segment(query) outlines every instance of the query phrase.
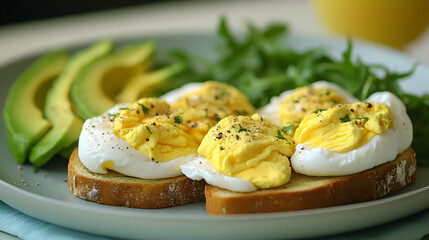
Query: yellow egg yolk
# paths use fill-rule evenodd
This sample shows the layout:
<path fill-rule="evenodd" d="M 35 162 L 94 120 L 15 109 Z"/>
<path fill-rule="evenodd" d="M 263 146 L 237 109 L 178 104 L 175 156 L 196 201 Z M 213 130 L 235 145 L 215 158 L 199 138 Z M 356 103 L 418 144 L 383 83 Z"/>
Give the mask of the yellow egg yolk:
<path fill-rule="evenodd" d="M 185 124 L 180 116 L 172 114 L 170 107 L 164 100 L 153 98 L 143 98 L 132 104 L 127 108 L 121 109 L 119 115 L 115 117 L 113 127 L 114 134 L 119 138 L 127 142 L 133 148 L 141 152 L 155 162 L 165 162 L 183 156 L 189 155 L 197 152 L 198 144 L 188 133 L 190 127 Z"/>
<path fill-rule="evenodd" d="M 279 112 L 279 116 L 280 120 L 283 125 L 288 125 L 294 122 L 301 122 L 305 117 L 309 115 L 313 112 L 319 109 L 327 109 L 337 104 L 342 103 L 346 103 L 346 100 L 333 90 L 327 88 L 307 86 L 307 87 L 298 88 L 291 94 L 286 97 L 282 102 L 280 106 Z"/>
<path fill-rule="evenodd" d="M 358 148 L 372 139 L 375 135 L 379 134 L 388 129 L 394 128 L 393 116 L 390 109 L 386 104 L 378 103 L 362 103 L 341 104 L 325 110 L 321 110 L 306 117 L 300 124 L 295 133 L 294 138 L 296 144 L 303 143 L 313 147 L 329 149 L 339 153 L 347 152 Z"/>
<path fill-rule="evenodd" d="M 201 142 L 204 137 L 211 127 L 213 127 L 219 121 L 225 117 L 232 115 L 247 115 L 255 113 L 254 107 L 250 103 L 247 97 L 237 89 L 232 86 L 222 83 L 212 81 L 204 82 L 200 88 L 186 94 L 177 101 L 174 102 L 170 105 L 174 114 L 182 116 L 184 123 L 190 126 L 191 130 L 189 133 L 195 138 L 197 142 Z"/>
<path fill-rule="evenodd" d="M 230 116 L 223 119 L 207 133 L 198 149 L 198 154 L 206 158 L 215 169 L 228 176 L 241 178 L 250 182 L 260 189 L 265 189 L 280 186 L 288 182 L 290 178 L 291 172 L 290 162 L 288 157 L 292 156 L 293 143 L 292 139 L 282 132 L 281 129 L 264 119 L 259 114 L 255 114 L 251 117 L 245 116 Z"/>

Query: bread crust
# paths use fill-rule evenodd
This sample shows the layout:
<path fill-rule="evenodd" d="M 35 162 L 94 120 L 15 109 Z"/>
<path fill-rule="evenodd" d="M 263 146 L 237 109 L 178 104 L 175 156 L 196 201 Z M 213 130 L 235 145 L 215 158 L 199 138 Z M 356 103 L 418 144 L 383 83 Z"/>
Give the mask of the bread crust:
<path fill-rule="evenodd" d="M 91 172 L 82 164 L 78 156 L 78 149 L 75 149 L 70 158 L 68 166 L 68 186 L 71 192 L 76 196 L 82 199 L 96 202 L 102 204 L 135 208 L 142 208 L 153 209 L 170 207 L 204 201 L 204 188 L 205 182 L 192 180 L 184 176 L 162 179 L 155 179 L 155 180 L 130 177 L 111 171 L 106 174 L 99 174 Z"/>
<path fill-rule="evenodd" d="M 397 191 L 407 185 L 416 181 L 416 159 L 414 150 L 410 148 L 397 156 L 395 160 L 359 173 L 340 177 L 310 177 L 295 173 L 292 174 L 291 181 L 287 184 L 278 188 L 247 193 L 237 193 L 206 184 L 205 188 L 206 202 L 206 209 L 209 215 L 233 214 L 254 213 L 274 212 L 298 210 L 332 206 L 354 203 L 378 199 L 391 192 Z"/>

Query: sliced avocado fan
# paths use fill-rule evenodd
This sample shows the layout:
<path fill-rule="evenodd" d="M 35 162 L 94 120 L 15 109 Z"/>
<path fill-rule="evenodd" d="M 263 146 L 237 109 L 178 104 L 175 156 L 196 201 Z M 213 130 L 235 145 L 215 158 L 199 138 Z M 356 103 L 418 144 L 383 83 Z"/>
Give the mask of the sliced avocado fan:
<path fill-rule="evenodd" d="M 46 54 L 41 57 L 21 74 L 15 82 L 9 92 L 3 112 L 3 116 L 9 148 L 14 159 L 19 163 L 24 163 L 29 153 L 30 149 L 51 126 L 50 122 L 45 119 L 41 109 L 44 103 L 46 93 L 53 81 L 63 70 L 66 65 L 68 58 L 67 52 L 63 50 L 57 50 Z"/>
<path fill-rule="evenodd" d="M 149 41 L 144 41 L 131 44 L 121 49 L 96 60 L 84 68 L 78 75 L 73 83 L 71 91 L 71 97 L 76 106 L 79 116 L 84 120 L 101 114 L 110 108 L 115 105 L 115 99 L 118 94 L 131 78 L 142 73 L 151 66 L 155 49 L 155 42 Z"/>
<path fill-rule="evenodd" d="M 116 97 L 116 102 L 121 103 L 133 102 L 143 97 L 148 97 L 157 96 L 157 89 L 164 87 L 167 81 L 183 71 L 184 65 L 180 63 L 177 63 L 172 65 L 165 67 L 161 69 L 150 72 L 145 72 L 141 74 L 135 76 L 129 80 L 129 81 L 122 90 Z"/>
<path fill-rule="evenodd" d="M 30 152 L 29 159 L 32 164 L 39 167 L 46 163 L 59 151 L 68 147 L 77 141 L 83 124 L 82 120 L 74 114 L 73 109 L 74 107 L 70 99 L 70 90 L 72 83 L 80 71 L 87 65 L 99 58 L 109 53 L 113 48 L 113 43 L 107 40 L 96 43 L 81 51 L 72 57 L 60 77 L 56 79 L 51 89 L 49 90 L 44 108 L 44 113 L 47 119 L 51 122 L 52 126 L 33 147 Z"/>

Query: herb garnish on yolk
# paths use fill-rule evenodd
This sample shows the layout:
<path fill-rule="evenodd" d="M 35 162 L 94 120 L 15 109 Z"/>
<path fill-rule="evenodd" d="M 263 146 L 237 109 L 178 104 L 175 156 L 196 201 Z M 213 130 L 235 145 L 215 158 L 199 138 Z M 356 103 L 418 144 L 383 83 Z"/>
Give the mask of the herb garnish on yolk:
<path fill-rule="evenodd" d="M 285 125 L 294 121 L 300 122 L 307 116 L 313 113 L 319 113 L 320 111 L 324 111 L 328 108 L 340 103 L 345 103 L 346 101 L 343 97 L 333 90 L 328 88 L 320 87 L 307 86 L 307 87 L 298 88 L 291 94 L 286 97 L 282 102 L 280 106 L 279 112 L 279 116 L 281 123 Z"/>
<path fill-rule="evenodd" d="M 137 103 L 142 109 L 143 112 L 146 116 L 149 112 L 151 110 L 144 105 L 140 103 Z"/>
<path fill-rule="evenodd" d="M 114 119 L 113 132 L 119 138 L 127 142 L 130 146 L 146 155 L 148 158 L 152 159 L 156 162 L 164 162 L 191 154 L 195 154 L 199 143 L 188 133 L 191 127 L 184 124 L 177 124 L 183 120 L 180 116 L 170 117 L 172 113 L 169 105 L 163 100 L 155 98 L 143 98 L 132 104 L 127 108 L 121 110 L 119 115 Z M 140 108 L 145 113 L 141 114 Z"/>
<path fill-rule="evenodd" d="M 343 104 L 337 105 L 325 111 L 314 113 L 304 119 L 296 130 L 294 137 L 296 144 L 303 143 L 313 147 L 322 148 L 326 148 L 341 153 L 350 151 L 358 148 L 369 141 L 378 134 L 382 134 L 386 130 L 394 127 L 393 117 L 390 109 L 386 104 L 380 103 L 355 103 L 353 104 Z"/>
<path fill-rule="evenodd" d="M 172 111 L 174 115 L 183 117 L 183 123 L 190 126 L 193 130 L 189 133 L 200 143 L 211 127 L 215 126 L 222 118 L 232 115 L 244 115 L 253 114 L 255 110 L 246 96 L 235 88 L 229 85 L 223 83 L 211 81 L 207 81 L 202 84 L 200 88 L 189 92 L 185 94 L 178 100 L 171 104 Z"/>
<path fill-rule="evenodd" d="M 226 175 L 243 179 L 249 181 L 257 187 L 262 189 L 280 186 L 289 181 L 291 172 L 289 158 L 292 154 L 292 139 L 288 136 L 281 135 L 281 129 L 265 119 L 261 122 L 261 118 L 259 114 L 255 114 L 251 117 L 245 116 L 230 116 L 223 119 L 214 127 L 210 129 L 209 133 L 205 136 L 198 149 L 198 154 L 207 159 L 212 166 L 217 170 Z M 281 138 L 277 137 L 280 132 Z"/>

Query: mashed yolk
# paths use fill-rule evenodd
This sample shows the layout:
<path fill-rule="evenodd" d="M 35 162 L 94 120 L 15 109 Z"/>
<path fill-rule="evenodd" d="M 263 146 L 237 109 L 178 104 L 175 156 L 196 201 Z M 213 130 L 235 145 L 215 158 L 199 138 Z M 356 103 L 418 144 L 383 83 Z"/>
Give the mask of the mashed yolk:
<path fill-rule="evenodd" d="M 304 119 L 296 130 L 294 137 L 296 144 L 300 143 L 304 143 L 310 146 L 320 148 L 326 148 L 339 153 L 347 152 L 358 148 L 372 139 L 375 135 L 380 134 L 385 130 L 394 128 L 393 116 L 390 109 L 386 104 L 378 103 L 362 103 L 343 104 L 335 106 L 327 110 L 322 110 L 312 114 Z"/>
<path fill-rule="evenodd" d="M 207 81 L 198 89 L 190 92 L 186 94 L 179 100 L 171 104 L 172 111 L 175 115 L 179 115 L 183 117 L 184 123 L 190 126 L 191 130 L 189 133 L 195 138 L 197 142 L 201 142 L 204 137 L 211 127 L 213 127 L 219 121 L 225 117 L 232 115 L 246 115 L 253 114 L 255 110 L 245 95 L 235 88 L 227 84 L 211 81 Z"/>
<path fill-rule="evenodd" d="M 121 110 L 119 115 L 114 120 L 113 130 L 115 135 L 119 138 L 125 141 L 133 148 L 143 153 L 155 162 L 163 162 L 191 154 L 196 153 L 199 144 L 188 134 L 189 128 L 182 120 L 180 116 L 172 114 L 170 107 L 164 100 L 153 98 L 143 98 L 132 104 L 127 108 Z"/>
<path fill-rule="evenodd" d="M 309 115 L 313 112 L 319 109 L 327 109 L 337 104 L 342 103 L 346 103 L 346 100 L 333 90 L 328 88 L 316 87 L 309 86 L 296 89 L 293 93 L 287 96 L 282 102 L 279 111 L 279 117 L 283 125 L 287 125 L 296 122 L 301 122 L 305 117 Z"/>
<path fill-rule="evenodd" d="M 281 129 L 256 114 L 251 117 L 245 116 L 230 116 L 223 119 L 207 133 L 198 149 L 198 154 L 206 158 L 214 168 L 226 175 L 243 179 L 249 181 L 257 187 L 263 189 L 281 186 L 289 181 L 291 173 L 291 169 L 288 157 L 292 156 L 293 143 L 292 139 L 282 132 Z"/>

